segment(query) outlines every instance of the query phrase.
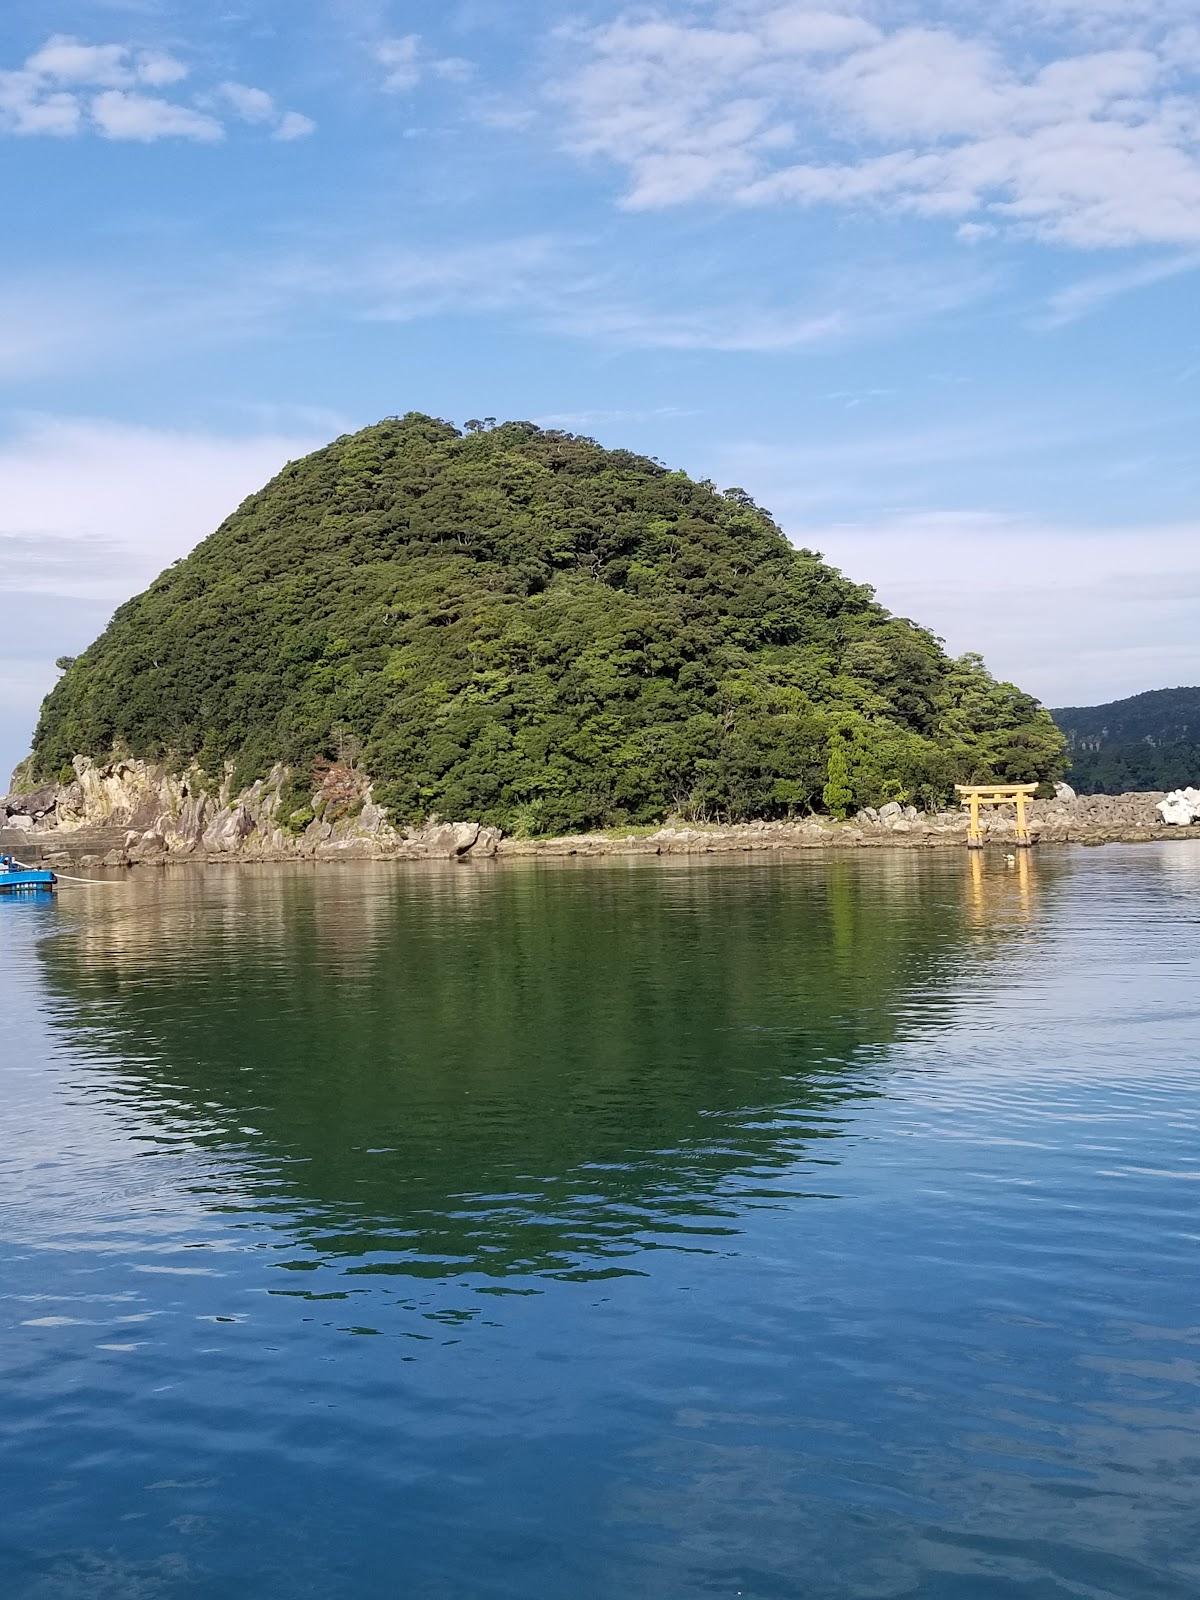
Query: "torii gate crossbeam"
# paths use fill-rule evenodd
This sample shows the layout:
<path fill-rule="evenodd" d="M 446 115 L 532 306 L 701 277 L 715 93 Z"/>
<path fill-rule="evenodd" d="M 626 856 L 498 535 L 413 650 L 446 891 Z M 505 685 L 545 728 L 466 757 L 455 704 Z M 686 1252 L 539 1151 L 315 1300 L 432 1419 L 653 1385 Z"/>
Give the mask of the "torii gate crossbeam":
<path fill-rule="evenodd" d="M 968 836 L 968 849 L 983 849 L 984 842 L 980 821 L 980 811 L 983 806 L 993 807 L 1008 804 L 1016 804 L 1016 845 L 1027 849 L 1033 842 L 1027 823 L 1027 805 L 1036 793 L 1038 784 L 960 784 L 955 786 L 963 804 L 969 807 L 970 821 Z"/>

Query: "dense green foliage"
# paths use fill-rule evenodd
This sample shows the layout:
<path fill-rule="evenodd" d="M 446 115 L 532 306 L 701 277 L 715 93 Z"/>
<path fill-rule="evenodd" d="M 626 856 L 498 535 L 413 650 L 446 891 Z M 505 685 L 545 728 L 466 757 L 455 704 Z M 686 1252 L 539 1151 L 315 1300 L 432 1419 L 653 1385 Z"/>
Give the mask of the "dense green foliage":
<path fill-rule="evenodd" d="M 52 776 L 77 753 L 197 759 L 210 772 L 232 760 L 245 781 L 282 759 L 302 773 L 321 757 L 361 763 L 396 818 L 471 817 L 529 833 L 684 816 L 776 816 L 821 805 L 833 747 L 839 804 L 848 808 L 898 798 L 937 803 L 963 778 L 1045 779 L 1061 772 L 1062 737 L 1035 700 L 989 676 L 976 656 L 951 662 L 930 632 L 887 613 L 871 595 L 806 551 L 798 551 L 742 490 L 719 491 L 630 453 L 520 422 L 467 431 L 415 414 L 351 435 L 288 467 L 192 553 L 119 610 L 101 639 L 70 665 L 44 706 L 33 753 L 38 774 Z"/>
<path fill-rule="evenodd" d="M 1126 699 L 1092 707 L 1062 708 L 1051 713 L 1066 736 L 1071 762 L 1069 780 L 1079 792 L 1116 794 L 1129 791 L 1170 790 L 1200 784 L 1200 686 L 1144 692 Z"/>

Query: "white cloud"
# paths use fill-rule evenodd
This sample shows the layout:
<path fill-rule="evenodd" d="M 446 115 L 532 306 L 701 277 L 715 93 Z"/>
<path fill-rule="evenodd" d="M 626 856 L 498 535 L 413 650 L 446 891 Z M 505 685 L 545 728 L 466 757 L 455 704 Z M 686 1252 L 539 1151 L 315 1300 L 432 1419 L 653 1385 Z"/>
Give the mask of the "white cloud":
<path fill-rule="evenodd" d="M 27 71 L 0 72 L 0 132 L 24 136 L 46 136 L 69 137 L 79 133 L 84 115 L 78 98 L 73 94 L 47 89 L 46 81 Z"/>
<path fill-rule="evenodd" d="M 273 139 L 282 142 L 292 142 L 309 136 L 316 130 L 316 123 L 306 115 L 293 111 L 281 111 L 272 95 L 263 89 L 234 81 L 226 81 L 218 86 L 212 98 L 213 102 L 227 106 L 238 119 L 248 124 L 271 127 Z"/>
<path fill-rule="evenodd" d="M 1194 624 L 1200 609 L 1200 522 L 1103 527 L 1050 524 L 973 510 L 909 514 L 866 523 L 790 529 L 797 541 L 820 550 L 853 578 L 870 581 L 885 604 L 944 635 L 950 650 L 981 649 L 993 670 L 1054 705 L 1098 703 L 1170 682 L 1200 682 L 1200 642 Z"/>
<path fill-rule="evenodd" d="M 34 418 L 21 423 L 0 445 L 0 593 L 49 592 L 62 596 L 122 600 L 209 533 L 246 497 L 290 460 L 326 442 L 323 434 L 261 434 L 244 437 L 159 429 L 83 419 Z"/>
<path fill-rule="evenodd" d="M 92 118 L 102 136 L 111 140 L 153 142 L 159 139 L 175 137 L 201 142 L 218 142 L 224 138 L 224 128 L 217 119 L 203 112 L 156 97 L 120 90 L 107 90 L 93 98 L 90 109 Z"/>
<path fill-rule="evenodd" d="M 228 81 L 217 86 L 216 95 L 227 104 L 240 119 L 249 123 L 267 123 L 276 121 L 277 113 L 274 98 L 265 90 L 238 82 Z"/>
<path fill-rule="evenodd" d="M 70 137 L 90 130 L 107 139 L 147 143 L 169 137 L 216 144 L 226 132 L 219 113 L 227 111 L 245 123 L 269 126 L 276 140 L 293 141 L 314 132 L 315 122 L 300 113 L 280 111 L 268 91 L 233 81 L 223 83 L 190 105 L 149 92 L 170 88 L 189 76 L 189 66 L 167 52 L 119 43 L 89 44 L 69 35 L 54 35 L 17 70 L 0 71 L 0 135 Z"/>
<path fill-rule="evenodd" d="M 460 83 L 468 81 L 474 74 L 474 63 L 459 57 L 447 57 L 433 60 L 431 70 L 435 76 L 445 81 Z"/>
<path fill-rule="evenodd" d="M 382 88 L 388 92 L 401 93 L 412 89 L 419 83 L 422 73 L 419 61 L 421 43 L 419 35 L 413 34 L 398 38 L 385 39 L 375 46 L 375 60 L 385 71 Z"/>
<path fill-rule="evenodd" d="M 27 72 L 63 85 L 122 88 L 140 85 L 162 87 L 179 82 L 189 74 L 186 65 L 170 54 L 160 51 L 136 51 L 128 45 L 117 44 L 89 45 L 70 35 L 54 35 L 25 62 Z"/>
<path fill-rule="evenodd" d="M 627 172 L 626 208 L 649 209 L 706 199 L 758 206 L 784 203 L 880 209 L 954 221 L 966 239 L 981 239 L 985 227 L 1084 248 L 1200 242 L 1200 115 L 1196 103 L 1198 55 L 1188 64 L 1172 1 L 1138 15 L 1107 6 L 1104 41 L 1079 32 L 1095 18 L 1086 6 L 1063 9 L 1040 29 L 1021 7 L 997 8 L 971 0 L 954 9 L 960 26 L 912 26 L 903 0 L 848 0 L 837 12 L 760 0 L 713 0 L 695 12 L 643 13 L 565 35 L 569 57 L 550 92 L 568 114 L 566 137 L 575 153 L 611 162 Z"/>
<path fill-rule="evenodd" d="M 385 71 L 380 87 L 387 93 L 403 94 L 415 90 L 427 75 L 446 81 L 460 83 L 467 81 L 474 73 L 474 64 L 460 57 L 438 57 L 429 53 L 419 33 L 379 39 L 370 47 L 374 60 Z"/>
<path fill-rule="evenodd" d="M 138 57 L 138 81 L 150 87 L 163 88 L 180 82 L 189 75 L 189 68 L 176 58 L 164 52 L 156 51 L 142 51 Z"/>
<path fill-rule="evenodd" d="M 275 140 L 281 142 L 293 142 L 310 136 L 316 129 L 316 122 L 306 115 L 298 112 L 288 111 L 281 117 L 272 135 Z"/>
<path fill-rule="evenodd" d="M 508 104 L 492 100 L 482 102 L 476 105 L 473 112 L 476 121 L 486 127 L 505 132 L 520 132 L 530 127 L 538 119 L 538 112 L 532 107 Z"/>

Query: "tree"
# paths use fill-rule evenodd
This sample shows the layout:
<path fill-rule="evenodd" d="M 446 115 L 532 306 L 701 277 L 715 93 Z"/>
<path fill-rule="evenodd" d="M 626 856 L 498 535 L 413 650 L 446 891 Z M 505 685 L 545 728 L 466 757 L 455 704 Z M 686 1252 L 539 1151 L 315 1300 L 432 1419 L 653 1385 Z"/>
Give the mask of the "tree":
<path fill-rule="evenodd" d="M 115 752 L 197 766 L 215 782 L 232 762 L 237 787 L 284 763 L 296 774 L 299 812 L 320 763 L 344 763 L 373 780 L 375 797 L 401 823 L 437 814 L 541 832 L 656 821 L 671 812 L 729 818 L 782 817 L 831 803 L 837 810 L 899 797 L 940 804 L 958 779 L 1057 776 L 1063 739 L 1035 700 L 995 681 L 976 658 L 953 663 L 929 631 L 887 613 L 869 590 L 791 543 L 744 491 L 724 493 L 643 457 L 535 424 L 474 419 L 468 432 L 416 413 L 369 427 L 289 465 L 197 548 L 126 605 L 46 699 L 34 741 L 36 770 L 49 779 L 80 753 L 103 759 Z"/>
<path fill-rule="evenodd" d="M 824 804 L 829 813 L 840 820 L 846 817 L 854 800 L 854 793 L 851 786 L 849 762 L 844 742 L 838 738 L 830 746 L 828 762 L 828 774 L 823 793 Z"/>

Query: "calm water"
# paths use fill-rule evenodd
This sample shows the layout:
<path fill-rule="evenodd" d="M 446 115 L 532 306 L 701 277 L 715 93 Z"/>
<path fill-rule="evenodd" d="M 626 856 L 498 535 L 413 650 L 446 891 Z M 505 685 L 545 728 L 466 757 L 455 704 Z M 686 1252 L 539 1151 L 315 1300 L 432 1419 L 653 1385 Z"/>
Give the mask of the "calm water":
<path fill-rule="evenodd" d="M 831 861 L 182 871 L 0 908 L 6 1018 L 0 1070 L 0 1595 L 15 1600 L 727 1597 L 1194 1600 L 1200 1580 L 1200 845 L 1045 852 L 1029 864 L 901 854 Z"/>

